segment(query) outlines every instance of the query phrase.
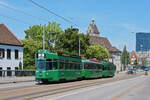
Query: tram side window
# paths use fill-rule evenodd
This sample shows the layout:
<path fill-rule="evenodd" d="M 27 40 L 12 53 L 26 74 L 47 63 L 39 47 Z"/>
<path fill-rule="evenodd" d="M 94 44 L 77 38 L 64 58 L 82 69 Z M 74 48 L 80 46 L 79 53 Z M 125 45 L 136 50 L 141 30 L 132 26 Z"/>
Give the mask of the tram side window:
<path fill-rule="evenodd" d="M 98 64 L 95 64 L 95 68 L 97 71 L 98 67 Z"/>
<path fill-rule="evenodd" d="M 85 69 L 89 69 L 89 64 L 85 64 Z"/>
<path fill-rule="evenodd" d="M 113 68 L 110 64 L 109 69 L 110 70 L 114 69 Z"/>
<path fill-rule="evenodd" d="M 87 64 L 84 64 L 84 69 L 87 69 Z"/>
<path fill-rule="evenodd" d="M 66 61 L 68 60 L 64 61 L 64 65 L 65 69 L 70 69 L 70 66 L 68 61 Z"/>
<path fill-rule="evenodd" d="M 69 63 L 70 69 L 74 69 L 75 70 L 80 69 L 80 64 L 78 62 L 74 61 L 70 61 Z"/>
<path fill-rule="evenodd" d="M 58 63 L 57 59 L 47 59 L 46 62 L 46 70 L 58 69 L 57 68 L 57 61 Z"/>
<path fill-rule="evenodd" d="M 57 59 L 53 59 L 52 62 L 53 66 L 52 64 L 53 69 L 57 69 L 57 64 L 58 60 Z"/>
<path fill-rule="evenodd" d="M 87 64 L 84 64 L 84 69 L 87 69 Z"/>
<path fill-rule="evenodd" d="M 103 69 L 104 70 L 108 70 L 108 66 L 104 66 Z"/>
<path fill-rule="evenodd" d="M 110 66 L 110 70 L 113 70 L 113 66 L 111 64 Z"/>
<path fill-rule="evenodd" d="M 71 61 L 70 64 L 70 69 L 75 69 L 75 62 Z"/>
<path fill-rule="evenodd" d="M 107 70 L 111 70 L 111 66 L 107 66 Z"/>
<path fill-rule="evenodd" d="M 91 64 L 88 64 L 88 69 L 91 69 Z"/>
<path fill-rule="evenodd" d="M 98 69 L 99 70 L 101 66 L 98 64 L 96 64 L 96 69 Z"/>
<path fill-rule="evenodd" d="M 62 59 L 60 62 L 60 69 L 64 69 L 65 68 L 64 61 Z"/>
<path fill-rule="evenodd" d="M 96 68 L 96 64 L 91 64 L 92 66 L 91 65 L 92 68 L 91 69 L 95 70 Z"/>
<path fill-rule="evenodd" d="M 80 63 L 79 62 L 75 62 L 75 69 L 78 70 L 80 69 Z"/>
<path fill-rule="evenodd" d="M 79 67 L 76 68 L 80 70 L 81 69 L 80 62 L 76 65 Z"/>
<path fill-rule="evenodd" d="M 46 62 L 46 70 L 52 70 L 52 59 L 47 59 Z"/>
<path fill-rule="evenodd" d="M 91 64 L 91 69 L 95 69 L 95 64 Z"/>
<path fill-rule="evenodd" d="M 100 64 L 99 67 L 100 71 L 101 70 L 103 69 L 103 65 Z"/>

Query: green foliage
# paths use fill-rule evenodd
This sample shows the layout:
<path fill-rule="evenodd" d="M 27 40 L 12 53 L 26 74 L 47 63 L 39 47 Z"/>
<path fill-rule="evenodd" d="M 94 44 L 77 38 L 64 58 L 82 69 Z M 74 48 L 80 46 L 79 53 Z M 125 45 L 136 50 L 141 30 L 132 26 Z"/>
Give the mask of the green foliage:
<path fill-rule="evenodd" d="M 145 58 L 143 58 L 142 61 L 142 65 L 147 66 L 148 62 L 149 61 Z"/>
<path fill-rule="evenodd" d="M 22 70 L 22 64 L 20 60 L 19 65 L 19 70 Z"/>
<path fill-rule="evenodd" d="M 77 30 L 75 30 L 71 27 L 66 29 L 65 32 L 60 28 L 60 24 L 58 24 L 55 22 L 50 23 L 49 21 L 48 25 L 34 25 L 32 26 L 28 29 L 24 31 L 26 35 L 24 40 L 21 41 L 24 43 L 24 56 L 23 54 L 24 59 L 23 64 L 25 69 L 35 69 L 35 61 L 34 56 L 35 58 L 35 53 L 40 49 L 42 49 L 43 37 L 43 31 L 45 34 L 45 41 L 48 41 L 50 42 L 48 43 L 46 42 L 45 45 L 45 49 L 50 49 L 51 51 L 52 52 L 61 51 L 65 53 L 74 55 L 78 55 L 79 47 L 79 39 L 80 41 L 80 47 L 81 55 L 85 55 L 87 47 L 90 45 L 89 40 L 89 35 L 84 35 L 83 33 L 79 33 L 79 31 Z M 55 44 L 53 45 L 49 44 L 51 43 Z"/>
<path fill-rule="evenodd" d="M 45 40 L 53 38 L 57 35 L 63 32 L 64 31 L 60 28 L 60 24 L 59 24 L 55 22 L 49 22 L 48 25 L 34 25 L 30 27 L 28 27 L 30 28 L 24 31 L 26 35 L 25 38 L 32 38 L 34 40 L 38 41 L 42 41 L 43 39 L 43 31 L 45 34 Z"/>
<path fill-rule="evenodd" d="M 123 68 L 121 67 L 120 71 L 123 71 Z"/>
<path fill-rule="evenodd" d="M 23 51 L 24 51 L 23 55 L 24 61 L 23 60 L 24 68 L 25 69 L 35 69 L 35 53 L 40 49 L 42 49 L 43 32 L 45 32 L 45 40 L 49 40 L 50 42 L 54 42 L 55 39 L 56 41 L 58 34 L 59 34 L 63 32 L 64 31 L 60 28 L 60 24 L 55 23 L 57 22 L 52 22 L 50 23 L 49 21 L 48 25 L 34 25 L 30 27 L 28 27 L 30 28 L 24 31 L 26 35 L 24 40 L 21 41 L 24 43 L 24 47 Z M 47 43 L 46 41 L 45 46 L 46 44 L 45 48 L 48 49 L 52 48 L 51 49 L 51 50 L 54 49 L 55 49 L 55 48 L 51 46 L 51 48 Z"/>
<path fill-rule="evenodd" d="M 134 65 L 138 65 L 138 63 L 137 58 L 134 62 Z"/>
<path fill-rule="evenodd" d="M 95 58 L 101 60 L 107 59 L 109 56 L 109 51 L 102 47 L 103 46 L 97 45 L 92 45 L 88 47 L 86 51 L 86 57 L 89 58 Z"/>
<path fill-rule="evenodd" d="M 34 41 L 34 40 L 30 38 L 31 39 L 25 39 L 21 41 L 24 43 L 24 49 L 23 47 L 24 54 L 23 52 L 23 57 L 24 61 L 23 59 L 24 69 L 35 69 L 35 58 L 34 60 L 35 56 L 35 53 L 40 49 L 42 49 L 42 42 L 38 41 Z"/>
<path fill-rule="evenodd" d="M 121 61 L 124 66 L 129 64 L 129 54 L 127 50 L 126 51 L 126 47 L 125 45 L 121 56 Z M 124 69 L 125 69 L 125 68 L 124 67 Z"/>
<path fill-rule="evenodd" d="M 78 30 L 73 31 L 73 30 L 72 26 L 71 28 L 66 29 L 64 33 L 58 35 L 58 41 L 56 41 L 57 49 L 57 50 L 61 50 L 62 52 L 67 53 L 73 55 L 78 55 L 79 47 L 79 38 L 80 40 L 80 44 L 81 52 L 81 56 L 82 54 L 84 55 L 87 48 L 90 44 L 89 41 L 89 35 L 84 35 L 83 33 L 79 33 Z"/>

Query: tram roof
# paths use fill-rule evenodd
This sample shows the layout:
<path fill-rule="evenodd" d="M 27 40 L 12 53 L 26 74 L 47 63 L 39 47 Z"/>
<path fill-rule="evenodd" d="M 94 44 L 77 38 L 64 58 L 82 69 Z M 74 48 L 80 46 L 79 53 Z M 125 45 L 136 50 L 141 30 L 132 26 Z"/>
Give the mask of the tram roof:
<path fill-rule="evenodd" d="M 82 60 L 82 62 L 93 63 L 101 64 L 98 62 L 96 62 L 88 60 Z"/>

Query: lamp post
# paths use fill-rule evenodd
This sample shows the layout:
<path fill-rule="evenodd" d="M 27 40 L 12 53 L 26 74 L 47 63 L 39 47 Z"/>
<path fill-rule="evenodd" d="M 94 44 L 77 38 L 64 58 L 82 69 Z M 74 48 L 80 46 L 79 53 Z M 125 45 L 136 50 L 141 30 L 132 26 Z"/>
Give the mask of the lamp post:
<path fill-rule="evenodd" d="M 80 37 L 79 39 L 79 57 L 80 55 Z"/>
<path fill-rule="evenodd" d="M 142 65 L 143 55 L 143 45 L 142 44 L 140 45 L 141 49 L 141 63 Z"/>

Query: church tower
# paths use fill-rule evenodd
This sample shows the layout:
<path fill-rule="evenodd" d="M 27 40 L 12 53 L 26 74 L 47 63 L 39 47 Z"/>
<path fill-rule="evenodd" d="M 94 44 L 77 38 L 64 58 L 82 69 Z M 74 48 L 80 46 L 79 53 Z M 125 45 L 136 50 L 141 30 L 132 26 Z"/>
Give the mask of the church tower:
<path fill-rule="evenodd" d="M 95 20 L 93 18 L 88 28 L 87 33 L 88 34 L 91 36 L 95 36 L 99 37 L 100 36 L 100 32 L 99 32 L 97 27 L 95 23 Z"/>

